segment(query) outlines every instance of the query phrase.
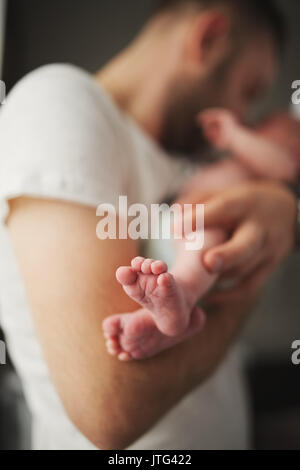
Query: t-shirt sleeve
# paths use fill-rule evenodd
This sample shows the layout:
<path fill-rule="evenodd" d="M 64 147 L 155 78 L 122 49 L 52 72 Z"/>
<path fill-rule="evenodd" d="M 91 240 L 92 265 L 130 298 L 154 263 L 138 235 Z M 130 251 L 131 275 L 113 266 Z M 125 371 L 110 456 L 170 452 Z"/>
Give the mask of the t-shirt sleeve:
<path fill-rule="evenodd" d="M 7 200 L 21 196 L 58 199 L 96 207 L 99 203 L 107 203 L 116 206 L 119 195 L 125 191 L 126 183 L 126 166 L 122 160 L 122 153 L 118 147 L 118 138 L 106 103 L 102 102 L 100 89 L 86 73 L 70 66 L 53 66 L 45 67 L 29 74 L 12 90 L 5 103 L 0 109 L 0 201 L 5 204 Z"/>

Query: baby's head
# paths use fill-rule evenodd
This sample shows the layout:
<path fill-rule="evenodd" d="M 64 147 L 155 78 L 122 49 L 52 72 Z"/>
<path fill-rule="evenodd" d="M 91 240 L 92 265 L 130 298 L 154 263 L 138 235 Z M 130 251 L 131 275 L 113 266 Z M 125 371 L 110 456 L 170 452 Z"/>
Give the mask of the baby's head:
<path fill-rule="evenodd" d="M 294 154 L 300 160 L 300 121 L 292 117 L 289 113 L 285 112 L 280 112 L 282 113 L 277 113 L 271 116 L 256 128 L 260 135 L 271 140 L 282 147 Z"/>

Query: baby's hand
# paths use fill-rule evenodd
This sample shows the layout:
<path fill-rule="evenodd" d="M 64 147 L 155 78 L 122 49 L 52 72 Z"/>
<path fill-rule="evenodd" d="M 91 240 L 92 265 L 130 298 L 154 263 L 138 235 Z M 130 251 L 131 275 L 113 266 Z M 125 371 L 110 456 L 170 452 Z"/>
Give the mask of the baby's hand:
<path fill-rule="evenodd" d="M 217 108 L 213 108 L 205 111 L 199 114 L 197 118 L 199 124 L 202 128 L 205 136 L 211 144 L 215 147 L 220 150 L 230 150 L 230 147 L 232 136 L 236 129 L 238 125 L 238 121 L 234 114 L 226 109 Z"/>

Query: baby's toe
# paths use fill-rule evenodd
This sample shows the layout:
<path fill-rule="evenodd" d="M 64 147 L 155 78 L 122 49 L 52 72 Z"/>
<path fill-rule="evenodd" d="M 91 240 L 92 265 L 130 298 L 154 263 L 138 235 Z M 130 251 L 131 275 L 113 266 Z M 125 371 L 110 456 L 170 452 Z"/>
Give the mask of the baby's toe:
<path fill-rule="evenodd" d="M 103 335 L 104 333 L 104 337 L 107 341 L 108 340 L 111 338 L 111 335 L 105 331 L 104 331 Z"/>
<path fill-rule="evenodd" d="M 143 263 L 141 267 L 141 270 L 143 274 L 152 274 L 151 266 L 154 261 L 153 259 L 146 259 Z"/>
<path fill-rule="evenodd" d="M 168 267 L 166 263 L 162 261 L 154 261 L 151 265 L 151 269 L 153 274 L 155 275 L 159 275 L 168 271 Z"/>
<path fill-rule="evenodd" d="M 121 320 L 121 316 L 119 315 L 112 315 L 114 316 L 107 317 L 103 322 L 102 326 L 104 335 L 107 340 L 111 338 L 117 337 L 121 332 L 122 331 Z"/>
<path fill-rule="evenodd" d="M 169 288 L 173 287 L 174 282 L 174 278 L 173 277 L 170 273 L 163 273 L 158 277 L 157 282 L 158 286 L 162 287 Z"/>
<path fill-rule="evenodd" d="M 106 346 L 107 350 L 110 355 L 115 356 L 119 354 L 121 350 L 118 341 L 115 339 L 110 339 L 106 341 Z"/>
<path fill-rule="evenodd" d="M 132 268 L 137 272 L 141 272 L 141 268 L 143 263 L 145 260 L 145 258 L 141 257 L 137 257 L 133 259 L 131 263 Z"/>
<path fill-rule="evenodd" d="M 137 278 L 137 273 L 130 267 L 119 267 L 116 273 L 116 277 L 119 283 L 123 285 L 124 286 L 128 286 L 132 285 L 136 282 Z"/>
<path fill-rule="evenodd" d="M 130 362 L 132 359 L 131 355 L 129 353 L 125 352 L 121 352 L 118 356 L 118 359 L 123 362 Z"/>

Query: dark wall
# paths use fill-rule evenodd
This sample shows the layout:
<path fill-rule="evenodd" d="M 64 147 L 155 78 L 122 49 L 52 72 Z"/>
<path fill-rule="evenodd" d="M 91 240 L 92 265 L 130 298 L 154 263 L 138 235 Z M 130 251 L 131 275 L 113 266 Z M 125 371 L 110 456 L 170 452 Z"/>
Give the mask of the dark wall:
<path fill-rule="evenodd" d="M 291 83 L 295 80 L 300 79 L 300 30 L 299 26 L 300 22 L 300 0 L 278 0 L 277 2 L 285 16 L 289 30 L 289 38 L 283 63 L 277 86 L 269 101 L 272 107 L 283 106 L 288 103 L 290 103 L 291 91 Z"/>
<path fill-rule="evenodd" d="M 8 0 L 8 18 L 4 76 L 8 88 L 29 71 L 43 64 L 55 62 L 70 62 L 85 68 L 90 71 L 95 71 L 128 43 L 134 36 L 151 12 L 157 0 Z M 273 107 L 286 105 L 290 99 L 290 86 L 292 81 L 300 78 L 300 32 L 299 28 L 300 12 L 300 0 L 278 0 L 288 21 L 290 32 L 290 40 L 283 66 L 275 92 L 267 99 L 267 104 Z"/>
<path fill-rule="evenodd" d="M 43 64 L 55 62 L 69 62 L 85 68 L 90 71 L 96 70 L 130 41 L 147 18 L 152 10 L 156 0 L 33 0 L 8 0 L 7 32 L 5 54 L 4 77 L 8 88 L 26 73 Z"/>

